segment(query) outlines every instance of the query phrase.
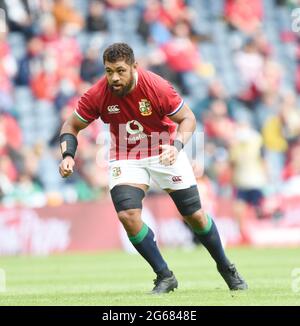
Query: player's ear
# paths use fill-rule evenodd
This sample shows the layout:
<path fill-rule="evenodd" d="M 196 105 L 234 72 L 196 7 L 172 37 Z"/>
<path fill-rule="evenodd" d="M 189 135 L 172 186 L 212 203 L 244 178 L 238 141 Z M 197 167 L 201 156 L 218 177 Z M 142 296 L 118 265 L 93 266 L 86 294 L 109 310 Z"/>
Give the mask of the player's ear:
<path fill-rule="evenodd" d="M 133 68 L 136 69 L 137 69 L 138 63 L 135 61 L 133 65 Z"/>

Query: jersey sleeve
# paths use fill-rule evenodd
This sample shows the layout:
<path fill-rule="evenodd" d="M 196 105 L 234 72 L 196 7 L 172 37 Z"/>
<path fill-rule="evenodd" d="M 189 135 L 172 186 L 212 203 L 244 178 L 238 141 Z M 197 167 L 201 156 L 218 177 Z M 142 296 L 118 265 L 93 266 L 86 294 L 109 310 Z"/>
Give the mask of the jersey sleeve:
<path fill-rule="evenodd" d="M 78 118 L 84 122 L 89 123 L 99 118 L 100 114 L 99 110 L 97 110 L 96 106 L 94 103 L 93 99 L 93 95 L 88 91 L 79 99 L 77 106 L 75 110 L 75 113 Z"/>
<path fill-rule="evenodd" d="M 159 85 L 159 96 L 161 105 L 161 109 L 163 114 L 169 116 L 171 116 L 175 114 L 180 111 L 180 110 L 184 105 L 184 101 L 174 88 L 168 81 L 164 80 L 162 80 Z"/>

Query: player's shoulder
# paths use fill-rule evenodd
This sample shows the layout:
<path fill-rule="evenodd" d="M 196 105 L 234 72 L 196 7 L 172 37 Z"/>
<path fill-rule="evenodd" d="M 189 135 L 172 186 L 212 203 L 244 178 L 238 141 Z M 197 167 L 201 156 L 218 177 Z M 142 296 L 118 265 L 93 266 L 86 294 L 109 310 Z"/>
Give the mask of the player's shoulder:
<path fill-rule="evenodd" d="M 151 100 L 160 102 L 161 99 L 166 97 L 167 96 L 171 96 L 170 94 L 174 95 L 173 94 L 173 87 L 167 80 L 151 71 L 147 70 L 141 70 L 141 72 L 139 72 L 139 81 L 140 79 L 140 75 L 142 81 L 140 84 L 141 90 L 142 88 L 143 93 L 148 95 Z"/>
<path fill-rule="evenodd" d="M 161 87 L 165 87 L 170 85 L 170 84 L 167 80 L 155 73 L 149 70 L 141 69 L 142 68 L 138 69 L 139 76 L 141 76 L 141 78 L 144 84 L 149 87 L 156 87 L 154 88 Z"/>
<path fill-rule="evenodd" d="M 106 76 L 103 76 L 96 82 L 92 85 L 90 87 L 86 92 L 85 94 L 87 94 L 93 101 L 97 102 L 101 100 L 104 96 L 107 90 L 107 81 L 105 77 Z"/>

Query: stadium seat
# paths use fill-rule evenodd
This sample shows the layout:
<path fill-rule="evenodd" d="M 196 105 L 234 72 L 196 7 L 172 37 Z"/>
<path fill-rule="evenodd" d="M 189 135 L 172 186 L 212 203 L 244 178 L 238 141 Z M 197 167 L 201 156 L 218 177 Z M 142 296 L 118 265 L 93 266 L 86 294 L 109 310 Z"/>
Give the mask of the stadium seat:
<path fill-rule="evenodd" d="M 11 48 L 11 50 L 14 56 L 18 61 L 20 59 L 25 55 L 26 51 L 26 43 L 25 38 L 22 33 L 17 32 L 13 32 L 8 34 L 8 41 Z"/>

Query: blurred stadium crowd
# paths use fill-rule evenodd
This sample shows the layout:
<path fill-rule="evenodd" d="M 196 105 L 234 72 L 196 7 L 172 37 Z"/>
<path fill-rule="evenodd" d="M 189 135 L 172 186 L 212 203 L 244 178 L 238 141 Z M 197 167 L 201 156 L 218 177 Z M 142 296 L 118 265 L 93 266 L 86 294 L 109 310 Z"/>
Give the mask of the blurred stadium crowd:
<path fill-rule="evenodd" d="M 205 173 L 198 180 L 202 195 L 211 198 L 218 196 L 239 199 L 258 208 L 262 199 L 275 194 L 300 195 L 300 36 L 293 32 L 291 11 L 299 5 L 297 0 L 141 0 L 0 0 L 0 6 L 6 14 L 7 29 L 0 31 L 0 204 L 5 206 L 24 205 L 35 207 L 69 202 L 93 200 L 108 195 L 107 164 L 103 149 L 106 141 L 100 134 L 106 128 L 101 123 L 95 122 L 81 134 L 77 156 L 77 169 L 73 176 L 67 180 L 61 179 L 58 173 L 58 164 L 61 158 L 58 142 L 59 129 L 68 114 L 73 111 L 81 94 L 103 74 L 101 52 L 108 44 L 121 41 L 129 43 L 134 49 L 139 65 L 160 74 L 174 84 L 194 112 L 199 123 L 198 130 L 205 131 Z"/>

